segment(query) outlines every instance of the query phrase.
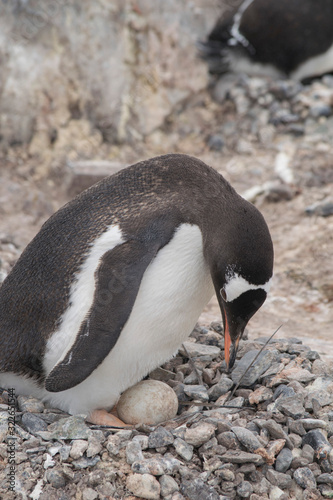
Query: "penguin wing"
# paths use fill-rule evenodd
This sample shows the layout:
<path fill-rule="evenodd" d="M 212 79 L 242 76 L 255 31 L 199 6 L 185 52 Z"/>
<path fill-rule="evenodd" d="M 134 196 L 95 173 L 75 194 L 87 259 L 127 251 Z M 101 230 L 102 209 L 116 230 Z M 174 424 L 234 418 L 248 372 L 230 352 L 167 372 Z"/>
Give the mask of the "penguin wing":
<path fill-rule="evenodd" d="M 130 240 L 105 253 L 96 272 L 96 286 L 93 304 L 86 319 L 82 324 L 72 348 L 68 351 L 64 359 L 55 366 L 47 377 L 45 383 L 46 389 L 51 392 L 57 392 L 72 388 L 87 378 L 105 358 L 117 342 L 123 328 L 131 313 L 140 285 L 144 273 L 149 264 L 153 260 L 161 246 L 161 241 L 144 242 L 136 240 Z"/>

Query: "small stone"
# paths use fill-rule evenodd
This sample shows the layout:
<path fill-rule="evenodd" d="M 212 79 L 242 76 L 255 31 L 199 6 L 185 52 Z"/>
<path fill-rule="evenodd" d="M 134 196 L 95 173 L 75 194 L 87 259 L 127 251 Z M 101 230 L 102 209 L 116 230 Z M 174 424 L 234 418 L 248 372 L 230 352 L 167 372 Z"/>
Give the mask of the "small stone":
<path fill-rule="evenodd" d="M 219 471 L 219 478 L 220 476 L 222 480 L 225 481 L 233 482 L 235 479 L 235 474 L 229 469 L 223 469 Z"/>
<path fill-rule="evenodd" d="M 302 436 L 306 434 L 305 428 L 304 427 L 301 422 L 301 420 L 294 420 L 290 418 L 289 420 L 288 418 L 288 426 L 289 432 L 299 434 L 297 435 Z"/>
<path fill-rule="evenodd" d="M 301 467 L 297 469 L 294 472 L 293 476 L 298 485 L 302 487 L 303 489 L 310 488 L 308 489 L 316 488 L 317 484 L 316 485 L 316 480 L 314 476 L 312 470 L 307 467 Z"/>
<path fill-rule="evenodd" d="M 181 485 L 180 492 L 187 498 L 191 500 L 219 500 L 220 498 L 219 494 L 215 490 L 213 487 L 208 486 L 205 482 L 198 478 L 191 481 L 185 480 Z"/>
<path fill-rule="evenodd" d="M 76 460 L 73 460 L 72 464 L 74 467 L 74 468 L 79 470 L 94 466 L 100 461 L 100 457 L 98 456 L 97 456 L 90 458 L 82 457 Z"/>
<path fill-rule="evenodd" d="M 228 449 L 237 449 L 239 446 L 239 442 L 234 433 L 230 431 L 226 431 L 221 433 L 217 436 L 218 443 Z"/>
<path fill-rule="evenodd" d="M 174 442 L 174 438 L 172 434 L 163 427 L 158 427 L 149 435 L 148 440 L 148 447 L 151 448 L 157 448 L 170 445 Z"/>
<path fill-rule="evenodd" d="M 33 413 L 24 413 L 22 416 L 22 423 L 25 428 L 32 434 L 34 434 L 39 431 L 46 431 L 48 426 L 46 422 Z"/>
<path fill-rule="evenodd" d="M 215 151 L 220 151 L 223 149 L 224 145 L 224 140 L 222 136 L 218 134 L 214 134 L 216 135 L 210 135 L 207 141 L 207 144 L 210 150 Z"/>
<path fill-rule="evenodd" d="M 189 444 L 195 446 L 193 447 L 198 447 L 202 445 L 211 439 L 211 438 L 215 433 L 215 429 L 216 429 L 214 425 L 209 423 L 204 422 L 194 427 L 185 430 L 184 440 Z"/>
<path fill-rule="evenodd" d="M 287 446 L 292 449 L 294 447 L 291 441 L 288 436 L 283 430 L 281 425 L 276 422 L 272 419 L 268 419 L 270 420 L 256 420 L 255 422 L 260 427 L 268 430 L 268 431 L 273 438 L 280 439 L 285 439 L 286 441 Z"/>
<path fill-rule="evenodd" d="M 106 448 L 112 458 L 112 456 L 117 456 L 119 453 L 122 443 L 122 442 L 120 438 L 117 433 L 114 435 L 112 434 L 108 436 L 108 439 L 106 444 Z"/>
<path fill-rule="evenodd" d="M 91 488 L 87 487 L 89 488 L 85 488 L 82 493 L 82 500 L 96 500 L 98 497 L 99 496 L 97 492 Z"/>
<path fill-rule="evenodd" d="M 167 497 L 168 495 L 172 495 L 174 492 L 179 490 L 179 488 L 177 482 L 171 476 L 167 475 L 162 475 L 159 480 L 160 486 L 160 493 L 162 497 Z"/>
<path fill-rule="evenodd" d="M 104 435 L 102 439 L 95 436 L 89 436 L 88 441 L 88 446 L 86 452 L 86 456 L 89 458 L 99 454 L 102 450 L 103 449 L 102 442 L 104 439 Z"/>
<path fill-rule="evenodd" d="M 126 460 L 129 465 L 132 465 L 134 462 L 144 460 L 144 458 L 141 447 L 140 443 L 137 441 L 129 441 L 126 447 Z"/>
<path fill-rule="evenodd" d="M 185 357 L 189 357 L 194 358 L 200 356 L 204 356 L 212 360 L 219 356 L 221 352 L 221 350 L 219 347 L 206 345 L 187 341 L 183 343 L 183 345 L 179 350 L 180 354 Z M 184 350 L 183 346 L 186 348 Z"/>
<path fill-rule="evenodd" d="M 324 420 L 309 418 L 304 418 L 300 420 L 305 430 L 310 430 L 318 428 L 326 429 L 327 427 L 327 422 L 324 421 Z"/>
<path fill-rule="evenodd" d="M 288 448 L 283 448 L 276 458 L 275 467 L 276 470 L 283 473 L 287 471 L 289 468 L 291 464 L 293 457 L 291 450 Z"/>
<path fill-rule="evenodd" d="M 169 370 L 164 369 L 164 368 L 159 367 L 149 373 L 149 378 L 155 380 L 156 380 L 167 383 L 170 379 L 171 380 L 175 379 L 175 373 Z"/>
<path fill-rule="evenodd" d="M 18 406 L 20 411 L 25 412 L 38 413 L 42 413 L 44 409 L 44 405 L 41 401 L 37 399 L 32 397 L 28 397 L 19 395 L 17 398 Z"/>
<path fill-rule="evenodd" d="M 193 454 L 193 446 L 187 443 L 187 442 L 180 438 L 176 438 L 173 443 L 173 445 L 178 455 L 185 460 L 188 461 L 192 460 Z"/>
<path fill-rule="evenodd" d="M 317 477 L 317 483 L 319 484 L 324 483 L 328 484 L 333 485 L 333 475 L 328 473 L 324 473 Z"/>
<path fill-rule="evenodd" d="M 147 473 L 156 476 L 164 474 L 173 474 L 178 471 L 181 462 L 172 456 L 165 455 L 160 458 L 158 456 L 151 458 L 135 462 L 132 465 L 132 471 L 138 473 L 143 474 Z"/>
<path fill-rule="evenodd" d="M 302 449 L 302 452 L 301 456 L 307 460 L 309 465 L 310 464 L 313 463 L 314 459 L 314 450 L 310 445 L 306 444 L 305 443 Z"/>
<path fill-rule="evenodd" d="M 249 430 L 245 428 L 241 427 L 233 426 L 231 429 L 232 431 L 243 446 L 249 450 L 249 451 L 253 452 L 259 448 L 263 447 L 262 446 L 260 442 L 254 434 Z"/>
<path fill-rule="evenodd" d="M 332 447 L 323 434 L 319 429 L 309 430 L 305 436 L 303 436 L 302 441 L 303 446 L 306 444 L 310 445 L 314 449 L 316 458 L 319 459 L 327 459 L 328 455 L 332 451 Z"/>
<path fill-rule="evenodd" d="M 274 487 L 270 489 L 269 500 L 282 500 L 290 498 L 288 497 L 290 496 L 286 495 L 284 491 L 277 486 Z"/>
<path fill-rule="evenodd" d="M 299 419 L 303 417 L 305 412 L 305 409 L 303 405 L 303 397 L 300 395 L 295 395 L 290 397 L 280 398 L 277 400 L 276 405 L 279 410 L 286 415 L 291 417 L 294 419 Z"/>
<path fill-rule="evenodd" d="M 282 489 L 289 489 L 292 483 L 292 478 L 287 474 L 282 473 L 270 468 L 269 467 L 266 474 L 266 478 L 271 484 L 275 486 L 279 486 Z"/>
<path fill-rule="evenodd" d="M 225 394 L 232 388 L 233 384 L 232 380 L 229 378 L 225 377 L 221 377 L 218 383 L 213 385 L 208 391 L 208 393 L 210 400 L 215 401 L 221 396 Z"/>
<path fill-rule="evenodd" d="M 266 401 L 272 398 L 273 397 L 273 393 L 271 389 L 267 388 L 268 387 L 261 386 L 250 394 L 248 398 L 250 404 L 258 404 L 262 402 Z"/>
<path fill-rule="evenodd" d="M 155 478 L 155 477 L 149 474 L 132 474 L 127 477 L 126 486 L 129 491 L 135 495 L 144 499 L 151 500 L 159 500 L 160 496 L 160 484 Z"/>
<path fill-rule="evenodd" d="M 197 400 L 204 402 L 206 402 L 209 400 L 209 396 L 206 388 L 202 385 L 185 385 L 184 388 L 184 392 L 190 399 Z"/>
<path fill-rule="evenodd" d="M 274 401 L 278 399 L 279 398 L 283 399 L 289 397 L 291 397 L 296 394 L 295 393 L 294 389 L 284 384 L 282 384 L 277 387 L 276 388 L 273 395 L 273 399 Z"/>
<path fill-rule="evenodd" d="M 84 422 L 84 418 L 80 416 L 71 416 L 69 417 L 62 418 L 48 426 L 48 432 L 50 432 L 52 437 L 50 438 L 58 440 L 61 439 L 66 439 L 70 440 L 75 439 L 87 439 L 91 431 Z"/>
<path fill-rule="evenodd" d="M 306 357 L 308 359 L 313 362 L 314 361 L 321 358 L 320 357 L 320 356 L 318 352 L 313 350 L 311 350 L 307 352 Z"/>
<path fill-rule="evenodd" d="M 260 350 L 252 350 L 247 352 L 243 357 L 237 364 L 231 375 L 232 380 L 234 383 L 238 383 L 242 376 L 241 387 L 249 387 L 253 385 L 258 379 L 269 367 L 276 358 L 278 354 L 277 351 L 272 350 L 270 351 L 262 351 L 255 362 L 248 371 L 249 366 L 258 354 Z M 245 376 L 243 377 L 246 370 L 248 370 Z"/>
<path fill-rule="evenodd" d="M 85 440 L 81 440 L 77 439 L 79 440 L 75 440 L 71 447 L 70 453 L 70 457 L 74 459 L 77 459 L 83 456 L 83 453 L 87 450 L 88 446 L 88 442 Z"/>
<path fill-rule="evenodd" d="M 229 450 L 220 457 L 222 461 L 237 464 L 241 464 L 251 462 L 249 463 L 262 464 L 263 460 L 261 456 L 257 454 L 250 453 L 238 450 Z"/>
<path fill-rule="evenodd" d="M 54 488 L 59 489 L 57 488 L 62 488 L 65 486 L 66 482 L 65 478 L 62 472 L 56 469 L 48 469 L 46 473 L 46 479 Z"/>
<path fill-rule="evenodd" d="M 253 491 L 253 488 L 250 482 L 246 481 L 243 481 L 238 485 L 237 490 L 237 494 L 242 498 L 249 498 Z"/>

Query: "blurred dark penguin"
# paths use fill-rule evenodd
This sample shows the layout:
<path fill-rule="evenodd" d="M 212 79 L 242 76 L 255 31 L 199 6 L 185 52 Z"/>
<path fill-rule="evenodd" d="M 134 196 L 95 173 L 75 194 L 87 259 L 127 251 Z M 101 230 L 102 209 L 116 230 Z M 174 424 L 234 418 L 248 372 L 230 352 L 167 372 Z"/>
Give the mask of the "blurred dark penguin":
<path fill-rule="evenodd" d="M 333 0 L 244 0 L 233 14 L 225 19 L 219 20 L 205 42 L 199 44 L 200 55 L 207 60 L 211 74 L 222 74 L 227 72 L 244 73 L 251 75 L 269 75 L 273 77 L 288 77 L 295 80 L 302 81 L 328 73 L 333 72 Z"/>
<path fill-rule="evenodd" d="M 123 425 L 105 410 L 113 407 L 122 392 L 173 356 L 191 332 L 202 310 L 215 292 L 219 302 L 224 323 L 226 363 L 230 368 L 234 363 L 238 344 L 247 323 L 265 301 L 272 275 L 273 249 L 268 228 L 260 212 L 238 194 L 218 172 L 197 159 L 184 155 L 174 154 L 150 159 L 131 166 L 103 180 L 82 193 L 52 216 L 24 251 L 0 289 L 0 387 L 15 388 L 17 394 L 34 395 L 70 413 L 89 413 L 91 421 L 100 424 Z"/>

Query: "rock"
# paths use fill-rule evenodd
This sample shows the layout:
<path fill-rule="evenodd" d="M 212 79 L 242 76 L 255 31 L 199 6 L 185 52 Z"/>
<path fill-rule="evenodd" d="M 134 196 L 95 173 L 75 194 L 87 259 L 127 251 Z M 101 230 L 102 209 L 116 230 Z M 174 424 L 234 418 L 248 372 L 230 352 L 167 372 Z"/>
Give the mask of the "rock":
<path fill-rule="evenodd" d="M 291 464 L 293 458 L 291 450 L 288 448 L 283 448 L 278 455 L 276 459 L 275 465 L 275 469 L 279 472 L 283 473 L 287 471 L 289 468 Z"/>
<path fill-rule="evenodd" d="M 209 396 L 206 388 L 202 385 L 185 385 L 184 388 L 184 393 L 191 399 L 206 402 L 209 400 Z"/>
<path fill-rule="evenodd" d="M 303 417 L 305 413 L 305 409 L 303 405 L 304 398 L 300 395 L 294 395 L 294 396 L 279 398 L 276 403 L 276 407 L 282 412 L 286 415 L 291 417 L 294 419 L 299 419 Z"/>
<path fill-rule="evenodd" d="M 293 476 L 298 485 L 305 489 L 307 488 L 312 489 L 316 488 L 317 484 L 316 485 L 316 480 L 314 476 L 312 470 L 307 467 L 301 467 L 297 469 L 294 472 Z"/>
<path fill-rule="evenodd" d="M 89 436 L 88 441 L 88 446 L 86 451 L 86 455 L 88 458 L 93 457 L 101 452 L 103 448 L 102 443 L 104 441 L 104 437 L 102 433 L 102 437 L 97 438 L 99 437 L 93 435 Z M 94 431 L 97 432 L 99 431 Z"/>
<path fill-rule="evenodd" d="M 132 465 L 134 462 L 144 460 L 144 457 L 142 451 L 141 446 L 139 442 L 134 440 L 129 442 L 128 443 L 126 447 L 126 460 L 129 465 Z"/>
<path fill-rule="evenodd" d="M 308 215 L 314 215 L 318 216 L 327 217 L 331 215 L 333 215 L 333 199 L 332 197 L 328 197 L 323 200 L 313 204 L 313 205 L 309 206 L 305 209 L 305 213 Z"/>
<path fill-rule="evenodd" d="M 284 384 L 282 384 L 277 387 L 276 388 L 273 395 L 273 400 L 282 399 L 290 397 L 293 397 L 295 394 L 295 392 L 293 388 Z"/>
<path fill-rule="evenodd" d="M 167 475 L 162 475 L 159 480 L 160 486 L 160 493 L 162 497 L 166 497 L 173 494 L 174 492 L 179 490 L 179 488 L 177 482 L 171 476 Z"/>
<path fill-rule="evenodd" d="M 237 494 L 242 498 L 249 498 L 253 491 L 253 488 L 251 483 L 247 481 L 243 481 L 238 485 L 237 490 Z"/>
<path fill-rule="evenodd" d="M 284 490 L 289 489 L 292 483 L 292 478 L 287 474 L 282 473 L 270 468 L 267 471 L 266 475 L 266 479 L 272 484 L 279 487 Z"/>
<path fill-rule="evenodd" d="M 155 478 L 155 477 L 149 474 L 133 474 L 128 476 L 126 482 L 126 486 L 129 491 L 135 495 L 144 499 L 151 500 L 159 500 L 160 496 L 161 487 L 159 482 Z"/>
<path fill-rule="evenodd" d="M 242 379 L 241 384 L 242 387 L 249 387 L 253 385 L 264 372 L 268 369 L 272 362 L 276 360 L 277 351 L 262 351 L 258 357 L 254 364 L 247 372 L 244 378 Z M 237 384 L 251 363 L 259 353 L 259 350 L 253 350 L 246 353 L 243 357 L 236 365 L 232 373 L 231 377 L 233 382 Z"/>
<path fill-rule="evenodd" d="M 314 449 L 316 458 L 319 459 L 327 459 L 328 456 L 332 449 L 332 447 L 327 440 L 323 434 L 319 429 L 309 430 L 305 436 L 303 436 L 302 441 L 303 446 L 306 444 L 310 445 Z"/>
<path fill-rule="evenodd" d="M 174 391 L 166 384 L 160 381 L 154 380 L 144 380 L 126 390 L 121 396 L 117 404 L 117 411 L 120 419 L 129 424 L 138 424 L 142 423 L 151 425 L 155 425 L 173 418 L 176 416 L 178 408 L 178 400 Z"/>
<path fill-rule="evenodd" d="M 70 457 L 74 458 L 72 459 L 77 459 L 83 456 L 84 452 L 86 451 L 88 447 L 88 442 L 85 440 L 81 440 L 79 439 L 74 441 L 71 447 L 70 453 Z"/>
<path fill-rule="evenodd" d="M 237 449 L 239 446 L 239 442 L 235 435 L 235 433 L 230 431 L 226 431 L 221 433 L 217 436 L 218 443 L 228 449 Z"/>
<path fill-rule="evenodd" d="M 221 350 L 219 347 L 206 345 L 187 341 L 183 343 L 183 346 L 179 350 L 180 354 L 185 357 L 189 357 L 194 358 L 204 356 L 208 359 L 212 360 L 219 356 L 221 352 Z"/>
<path fill-rule="evenodd" d="M 167 446 L 173 444 L 174 440 L 174 438 L 172 434 L 163 427 L 158 427 L 149 435 L 148 440 L 148 447 L 151 448 L 159 448 L 165 446 Z"/>
<path fill-rule="evenodd" d="M 294 447 L 288 436 L 284 431 L 280 425 L 272 419 L 268 419 L 270 420 L 256 420 L 257 425 L 262 428 L 267 429 L 270 434 L 273 438 L 281 439 L 285 439 L 287 446 L 292 449 Z"/>
<path fill-rule="evenodd" d="M 83 417 L 79 416 L 69 416 L 71 417 L 62 418 L 58 421 L 53 423 L 48 426 L 48 431 L 51 435 L 51 439 L 87 439 L 90 433 L 90 430 L 85 423 Z"/>
<path fill-rule="evenodd" d="M 209 399 L 213 401 L 215 401 L 221 396 L 225 394 L 231 389 L 233 385 L 233 381 L 229 378 L 225 377 L 221 377 L 218 383 L 213 385 L 208 391 Z"/>
<path fill-rule="evenodd" d="M 289 497 L 286 493 L 277 486 L 275 486 L 270 490 L 269 499 L 270 500 L 287 500 Z"/>
<path fill-rule="evenodd" d="M 66 481 L 64 476 L 62 472 L 56 469 L 48 469 L 46 473 L 46 479 L 53 487 L 57 489 L 62 488 L 66 485 Z"/>
<path fill-rule="evenodd" d="M 253 452 L 259 448 L 263 447 L 262 446 L 260 442 L 257 438 L 252 432 L 245 428 L 234 426 L 231 429 L 232 431 L 243 446 L 248 450 L 252 452 Z"/>
<path fill-rule="evenodd" d="M 82 500 L 96 500 L 98 497 L 98 493 L 91 488 L 85 488 L 82 493 Z"/>
<path fill-rule="evenodd" d="M 268 387 L 261 386 L 249 395 L 248 399 L 250 404 L 258 404 L 265 401 L 269 400 L 273 397 L 273 393 L 271 389 L 267 388 Z"/>
<path fill-rule="evenodd" d="M 215 434 L 216 429 L 214 425 L 206 422 L 204 422 L 199 424 L 195 427 L 188 428 L 185 432 L 184 439 L 187 443 L 194 446 L 194 447 L 198 447 L 209 441 L 211 437 Z"/>
<path fill-rule="evenodd" d="M 46 422 L 33 413 L 24 413 L 22 416 L 22 423 L 26 430 L 31 433 L 34 434 L 39 431 L 46 431 L 48 426 Z"/>
<path fill-rule="evenodd" d="M 185 460 L 188 461 L 192 460 L 193 454 L 193 446 L 187 443 L 187 442 L 180 438 L 176 438 L 173 443 L 173 445 L 178 455 Z"/>
<path fill-rule="evenodd" d="M 257 454 L 250 453 L 238 450 L 229 450 L 220 457 L 223 462 L 229 462 L 235 464 L 241 464 L 250 462 L 251 463 L 259 464 L 263 463 L 263 460 L 261 456 Z"/>
<path fill-rule="evenodd" d="M 300 421 L 304 428 L 304 429 L 309 430 L 315 429 L 318 428 L 326 429 L 327 427 L 327 422 L 326 422 L 323 420 L 311 418 L 304 418 L 300 420 Z"/>
<path fill-rule="evenodd" d="M 84 469 L 95 466 L 100 460 L 100 456 L 96 456 L 91 458 L 82 457 L 76 460 L 74 460 L 73 459 L 72 464 L 74 468 L 79 470 Z"/>
<path fill-rule="evenodd" d="M 37 399 L 32 397 L 28 397 L 19 395 L 17 398 L 18 406 L 20 411 L 25 412 L 38 413 L 42 413 L 44 409 L 44 405 L 41 401 Z"/>
<path fill-rule="evenodd" d="M 183 481 L 181 485 L 180 490 L 183 495 L 190 500 L 220 500 L 219 494 L 211 487 L 206 484 L 200 479 L 198 478 L 191 481 L 186 481 L 188 480 Z"/>
<path fill-rule="evenodd" d="M 144 450 L 148 448 L 148 440 L 149 442 L 148 436 L 139 434 L 140 435 L 135 435 L 132 440 L 133 442 L 137 442 L 139 443 L 142 450 Z"/>
<path fill-rule="evenodd" d="M 174 474 L 179 468 L 181 462 L 172 456 L 163 455 L 165 456 L 161 457 L 157 456 L 153 458 L 146 459 L 132 463 L 132 468 L 133 472 L 143 474 L 147 473 L 152 474 L 158 476 L 164 474 Z"/>
<path fill-rule="evenodd" d="M 319 484 L 324 483 L 328 484 L 333 485 L 333 476 L 332 474 L 324 473 L 317 477 L 317 483 Z"/>

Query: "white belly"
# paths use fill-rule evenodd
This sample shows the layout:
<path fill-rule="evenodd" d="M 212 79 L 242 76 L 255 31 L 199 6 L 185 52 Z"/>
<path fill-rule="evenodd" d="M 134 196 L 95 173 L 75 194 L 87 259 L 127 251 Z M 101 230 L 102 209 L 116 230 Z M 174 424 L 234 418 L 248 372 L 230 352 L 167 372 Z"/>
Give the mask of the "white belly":
<path fill-rule="evenodd" d="M 162 249 L 146 270 L 131 314 L 115 346 L 105 359 L 89 377 L 78 385 L 68 390 L 57 393 L 50 393 L 45 390 L 37 389 L 31 381 L 20 381 L 21 392 L 33 394 L 70 413 L 86 413 L 97 408 L 111 408 L 124 390 L 139 381 L 149 372 L 172 357 L 191 332 L 202 310 L 213 294 L 214 290 L 207 264 L 203 257 L 202 237 L 200 229 L 195 225 L 183 224 L 177 231 L 171 242 Z M 20 379 L 12 374 L 8 374 L 15 388 L 20 389 L 13 379 Z"/>

